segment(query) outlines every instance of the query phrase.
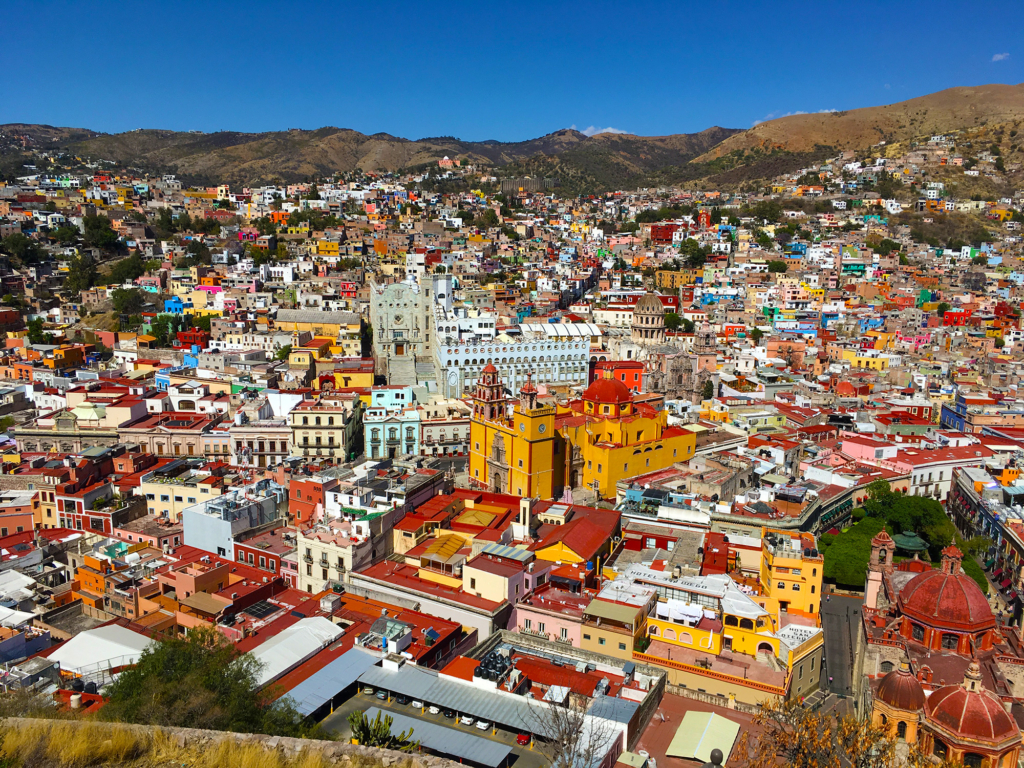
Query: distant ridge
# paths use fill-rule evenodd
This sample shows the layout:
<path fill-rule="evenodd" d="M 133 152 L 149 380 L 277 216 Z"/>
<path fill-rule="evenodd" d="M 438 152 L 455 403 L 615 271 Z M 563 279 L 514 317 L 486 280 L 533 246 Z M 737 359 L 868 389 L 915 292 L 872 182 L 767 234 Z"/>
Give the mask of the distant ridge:
<path fill-rule="evenodd" d="M 382 132 L 369 136 L 353 130 L 334 127 L 254 133 L 230 132 L 203 133 L 145 129 L 109 135 L 85 129 L 23 124 L 1 125 L 0 132 L 30 137 L 34 147 L 60 149 L 153 172 L 174 172 L 190 183 L 285 183 L 356 170 L 379 172 L 428 168 L 444 157 L 493 168 L 498 173 L 556 176 L 566 184 L 566 191 L 595 191 L 672 183 L 701 178 L 727 183 L 769 176 L 805 165 L 839 149 L 865 150 L 881 142 L 901 141 L 920 136 L 1024 119 L 1024 85 L 993 85 L 954 88 L 891 105 L 838 112 L 793 115 L 764 122 L 746 130 L 712 127 L 698 133 L 657 136 L 606 133 L 588 136 L 571 128 L 521 142 L 467 141 L 445 136 L 409 140 Z M 7 157 L 7 168 L 13 168 L 15 158 Z"/>

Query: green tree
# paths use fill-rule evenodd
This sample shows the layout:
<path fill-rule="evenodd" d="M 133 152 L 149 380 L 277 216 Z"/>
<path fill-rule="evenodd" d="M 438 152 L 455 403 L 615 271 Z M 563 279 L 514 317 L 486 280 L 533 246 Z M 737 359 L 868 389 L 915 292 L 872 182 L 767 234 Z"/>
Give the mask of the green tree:
<path fill-rule="evenodd" d="M 878 245 L 875 250 L 883 257 L 891 254 L 892 252 L 900 250 L 900 244 L 888 238 L 884 238 Z"/>
<path fill-rule="evenodd" d="M 60 226 L 50 231 L 51 237 L 63 245 L 67 245 L 76 241 L 80 234 L 78 229 L 72 226 Z"/>
<path fill-rule="evenodd" d="M 192 628 L 187 635 L 173 637 L 154 643 L 143 652 L 137 664 L 122 671 L 109 689 L 109 699 L 98 715 L 106 720 L 141 724 L 303 737 L 317 731 L 307 727 L 287 699 L 274 701 L 273 694 L 262 689 L 259 680 L 259 663 L 249 654 L 240 654 L 231 642 L 213 628 Z"/>
<path fill-rule="evenodd" d="M 279 349 L 275 355 L 275 358 L 279 360 L 287 360 L 292 349 L 292 345 L 285 345 Z"/>
<path fill-rule="evenodd" d="M 211 317 L 208 315 L 204 315 L 200 316 L 192 316 L 192 326 L 210 333 L 211 330 Z"/>
<path fill-rule="evenodd" d="M 418 742 L 412 742 L 411 737 L 414 731 L 413 727 L 396 735 L 392 731 L 393 717 L 386 715 L 379 711 L 373 721 L 369 720 L 363 711 L 353 711 L 348 717 L 353 737 L 360 745 L 409 752 L 413 751 L 418 748 Z"/>
<path fill-rule="evenodd" d="M 28 339 L 33 344 L 49 344 L 52 340 L 52 334 L 44 331 L 44 319 L 37 317 L 27 322 Z"/>
<path fill-rule="evenodd" d="M 133 281 L 145 274 L 146 268 L 139 252 L 136 250 L 126 258 L 119 261 L 112 267 L 110 277 L 110 283 L 121 284 L 126 282 Z"/>
<path fill-rule="evenodd" d="M 768 262 L 768 271 L 771 273 L 785 273 L 788 269 L 788 264 L 781 260 L 772 260 Z"/>
<path fill-rule="evenodd" d="M 120 288 L 115 288 L 111 294 L 111 298 L 114 310 L 120 314 L 132 315 L 140 313 L 146 304 L 145 293 L 135 288 L 128 289 Z"/>
<path fill-rule="evenodd" d="M 91 287 L 95 283 L 96 275 L 96 268 L 92 258 L 86 255 L 75 255 L 68 260 L 68 273 L 63 286 L 74 295 Z"/>
<path fill-rule="evenodd" d="M 474 221 L 476 227 L 483 228 L 489 228 L 497 226 L 500 222 L 498 216 L 493 209 L 487 208 L 478 215 Z"/>
<path fill-rule="evenodd" d="M 12 257 L 15 262 L 22 264 L 33 264 L 39 262 L 45 256 L 45 252 L 36 241 L 21 233 L 14 233 L 4 238 L 0 243 L 0 250 Z"/>
<path fill-rule="evenodd" d="M 684 317 L 681 322 L 681 327 L 684 333 L 691 334 L 694 332 L 695 326 L 694 322 Z"/>
<path fill-rule="evenodd" d="M 687 267 L 694 269 L 702 267 L 706 262 L 707 256 L 709 251 L 701 247 L 698 241 L 693 238 L 687 238 L 680 244 L 679 253 L 684 257 Z"/>
<path fill-rule="evenodd" d="M 765 220 L 771 223 L 779 221 L 782 215 L 782 207 L 778 202 L 767 200 L 758 202 L 750 209 L 749 214 L 753 217 L 760 220 Z"/>
<path fill-rule="evenodd" d="M 756 346 L 764 336 L 763 331 L 756 327 L 752 327 L 749 332 L 749 336 Z"/>
<path fill-rule="evenodd" d="M 884 521 L 874 517 L 868 517 L 837 535 L 830 546 L 824 551 L 824 577 L 842 586 L 859 589 L 864 586 L 868 562 L 870 558 L 870 540 L 885 527 Z"/>
<path fill-rule="evenodd" d="M 710 399 L 714 397 L 715 391 L 714 382 L 709 379 L 704 384 L 702 390 L 702 400 L 706 400 Z"/>
<path fill-rule="evenodd" d="M 671 312 L 667 312 L 664 316 L 665 328 L 670 331 L 677 331 L 682 323 L 682 318 L 677 313 Z"/>
<path fill-rule="evenodd" d="M 899 264 L 902 266 L 909 266 L 909 261 L 907 256 L 901 253 L 899 257 Z"/>
<path fill-rule="evenodd" d="M 939 317 L 943 317 L 945 313 L 951 309 L 951 305 L 946 302 L 941 302 L 938 306 L 936 311 Z"/>
<path fill-rule="evenodd" d="M 87 245 L 103 249 L 111 249 L 118 241 L 118 234 L 112 229 L 109 218 L 103 215 L 88 215 L 83 218 L 84 240 Z"/>

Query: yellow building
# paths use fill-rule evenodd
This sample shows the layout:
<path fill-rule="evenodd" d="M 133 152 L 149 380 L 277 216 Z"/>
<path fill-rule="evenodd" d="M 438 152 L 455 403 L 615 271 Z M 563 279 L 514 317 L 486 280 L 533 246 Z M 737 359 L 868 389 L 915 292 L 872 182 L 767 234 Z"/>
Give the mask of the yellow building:
<path fill-rule="evenodd" d="M 692 431 L 667 426 L 667 413 L 644 404 L 634 405 L 631 392 L 622 382 L 610 377 L 593 382 L 581 399 L 562 409 L 538 404 L 536 390 L 529 380 L 514 405 L 504 394 L 498 370 L 492 365 L 486 366 L 474 397 L 474 411 L 471 418 L 470 477 L 474 484 L 496 492 L 551 499 L 566 487 L 594 489 L 603 498 L 614 497 L 618 481 L 658 470 L 693 457 L 697 438 Z"/>
<path fill-rule="evenodd" d="M 596 490 L 603 499 L 615 496 L 617 483 L 621 480 L 659 470 L 678 462 L 691 460 L 695 452 L 696 438 L 694 432 L 667 425 L 668 414 L 645 404 L 633 404 L 633 394 L 623 382 L 609 377 L 596 380 L 586 390 L 581 401 L 572 402 L 567 412 L 559 418 L 560 434 L 564 439 L 565 477 L 572 488 L 584 487 Z"/>
<path fill-rule="evenodd" d="M 529 377 L 514 408 L 504 394 L 502 381 L 494 364 L 488 364 L 483 370 L 474 398 L 470 435 L 470 478 L 473 483 L 499 493 L 507 493 L 533 498 L 552 499 L 556 485 L 555 459 L 556 439 L 554 420 L 556 408 L 537 403 L 537 392 Z"/>
<path fill-rule="evenodd" d="M 841 359 L 850 362 L 853 368 L 868 369 L 878 371 L 883 371 L 887 369 L 889 361 L 887 357 L 862 355 L 860 349 L 847 349 L 842 351 Z"/>
<path fill-rule="evenodd" d="M 809 534 L 794 535 L 777 530 L 762 527 L 762 556 L 760 578 L 763 595 L 778 601 L 780 610 L 792 613 L 801 613 L 817 616 L 820 612 L 821 590 L 823 574 L 823 555 L 819 552 L 813 535 Z"/>

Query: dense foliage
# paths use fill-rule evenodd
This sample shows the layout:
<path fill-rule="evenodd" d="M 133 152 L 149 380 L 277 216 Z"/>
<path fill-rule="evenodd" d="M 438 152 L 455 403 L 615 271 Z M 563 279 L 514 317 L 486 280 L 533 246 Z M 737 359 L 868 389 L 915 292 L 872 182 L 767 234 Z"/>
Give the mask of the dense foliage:
<path fill-rule="evenodd" d="M 986 594 L 989 586 L 983 572 L 972 556 L 985 548 L 983 540 L 964 542 L 958 535 L 955 527 L 946 515 L 940 503 L 932 499 L 893 492 L 885 480 L 877 480 L 869 485 L 863 507 L 864 519 L 833 538 L 822 537 L 825 561 L 824 576 L 842 586 L 858 589 L 863 587 L 870 554 L 870 540 L 884 528 L 892 534 L 915 532 L 929 544 L 928 555 L 934 563 L 940 559 L 942 549 L 954 543 L 966 554 L 961 564 L 964 570 Z"/>
<path fill-rule="evenodd" d="M 143 653 L 137 665 L 123 671 L 109 689 L 110 700 L 100 712 L 103 719 L 145 724 L 305 737 L 310 732 L 301 717 L 287 701 L 274 701 L 258 685 L 259 665 L 252 656 L 239 653 L 229 641 L 213 629 L 195 628 L 185 637 L 176 637 L 155 643 Z"/>

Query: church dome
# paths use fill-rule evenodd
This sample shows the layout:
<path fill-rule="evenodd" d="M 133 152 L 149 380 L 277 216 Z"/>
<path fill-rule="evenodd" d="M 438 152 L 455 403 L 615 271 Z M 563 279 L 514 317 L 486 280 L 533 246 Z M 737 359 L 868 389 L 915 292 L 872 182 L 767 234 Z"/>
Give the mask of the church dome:
<path fill-rule="evenodd" d="M 1020 731 L 1013 719 L 1003 706 L 1000 699 L 980 686 L 980 672 L 976 662 L 970 666 L 963 684 L 945 686 L 933 692 L 925 702 L 925 715 L 928 722 L 934 724 L 960 738 L 992 743 L 998 743 L 1015 737 L 1020 739 Z"/>
<path fill-rule="evenodd" d="M 481 372 L 484 373 L 498 373 L 498 369 L 492 363 L 488 363 Z"/>
<path fill-rule="evenodd" d="M 618 379 L 610 378 L 601 378 L 594 381 L 585 391 L 583 395 L 583 400 L 606 404 L 620 404 L 632 402 L 632 394 L 627 386 Z"/>
<path fill-rule="evenodd" d="M 658 297 L 653 293 L 645 293 L 639 300 L 634 309 L 634 314 L 645 315 L 664 315 L 665 311 L 664 306 Z"/>
<path fill-rule="evenodd" d="M 927 571 L 912 578 L 901 591 L 899 597 L 900 610 L 904 615 L 933 627 L 973 631 L 995 627 L 995 621 L 987 599 L 975 581 L 960 569 L 960 552 L 949 546 L 944 552 L 943 565 L 941 569 Z M 951 549 L 955 555 L 950 556 Z"/>
<path fill-rule="evenodd" d="M 926 698 L 922 687 L 905 662 L 899 668 L 890 672 L 883 677 L 875 693 L 875 698 L 895 708 L 906 711 L 916 711 L 921 709 L 924 705 Z"/>

